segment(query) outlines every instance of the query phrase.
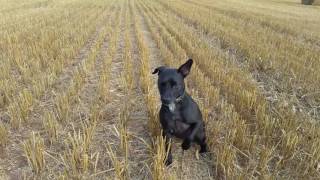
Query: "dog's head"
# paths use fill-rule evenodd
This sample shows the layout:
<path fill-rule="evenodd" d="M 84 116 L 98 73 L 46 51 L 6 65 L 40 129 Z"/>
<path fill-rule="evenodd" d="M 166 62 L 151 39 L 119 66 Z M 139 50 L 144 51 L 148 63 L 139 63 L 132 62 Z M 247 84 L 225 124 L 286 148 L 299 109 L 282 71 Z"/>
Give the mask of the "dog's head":
<path fill-rule="evenodd" d="M 154 70 L 153 74 L 158 74 L 158 87 L 161 98 L 162 103 L 169 106 L 169 107 L 171 111 L 170 105 L 174 105 L 176 101 L 183 96 L 184 96 L 185 90 L 185 86 L 184 79 L 189 73 L 194 60 L 190 59 L 189 59 L 182 65 L 177 69 L 167 67 L 163 66 L 159 67 Z"/>

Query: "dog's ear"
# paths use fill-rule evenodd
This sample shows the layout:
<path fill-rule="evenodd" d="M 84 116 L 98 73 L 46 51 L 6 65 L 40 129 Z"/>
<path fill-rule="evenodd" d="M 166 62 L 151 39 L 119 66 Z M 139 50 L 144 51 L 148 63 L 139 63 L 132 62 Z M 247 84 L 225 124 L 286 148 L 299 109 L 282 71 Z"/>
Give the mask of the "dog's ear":
<path fill-rule="evenodd" d="M 189 59 L 185 62 L 187 63 L 185 63 L 178 68 L 178 72 L 181 74 L 182 74 L 183 77 L 186 77 L 190 72 L 191 67 L 193 63 L 193 60 L 191 59 Z"/>
<path fill-rule="evenodd" d="M 161 67 L 157 67 L 152 73 L 152 74 L 156 74 L 156 73 L 160 74 L 163 69 L 165 69 L 165 66 L 159 66 Z"/>

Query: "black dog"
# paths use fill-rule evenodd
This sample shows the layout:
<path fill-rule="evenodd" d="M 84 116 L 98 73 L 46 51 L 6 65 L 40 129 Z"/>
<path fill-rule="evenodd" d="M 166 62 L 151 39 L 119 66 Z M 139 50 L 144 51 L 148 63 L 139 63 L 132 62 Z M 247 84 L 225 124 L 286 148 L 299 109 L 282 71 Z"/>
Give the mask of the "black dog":
<path fill-rule="evenodd" d="M 186 63 L 182 65 L 177 69 L 170 68 L 163 66 L 159 67 L 154 70 L 153 74 L 158 73 L 158 88 L 160 93 L 162 105 L 160 111 L 160 122 L 162 126 L 163 130 L 163 135 L 166 141 L 166 147 L 168 150 L 168 156 L 166 160 L 166 165 L 170 165 L 172 162 L 172 158 L 171 149 L 168 149 L 169 142 L 172 137 L 177 137 L 183 139 L 182 148 L 184 150 L 190 149 L 191 143 L 195 142 L 201 146 L 200 153 L 207 152 L 207 147 L 205 134 L 205 130 L 201 112 L 198 106 L 194 100 L 186 93 L 184 79 L 189 73 L 194 60 L 189 59 Z"/>

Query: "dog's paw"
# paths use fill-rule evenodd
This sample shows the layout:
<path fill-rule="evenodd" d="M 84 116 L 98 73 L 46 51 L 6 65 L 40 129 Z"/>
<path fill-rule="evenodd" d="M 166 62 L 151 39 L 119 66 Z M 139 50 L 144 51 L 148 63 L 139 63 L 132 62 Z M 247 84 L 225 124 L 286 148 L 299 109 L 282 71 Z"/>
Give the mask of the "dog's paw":
<path fill-rule="evenodd" d="M 170 155 L 166 158 L 165 163 L 165 165 L 168 166 L 172 164 L 173 160 L 172 159 L 172 154 L 170 157 Z"/>
<path fill-rule="evenodd" d="M 181 146 L 183 150 L 188 150 L 191 146 L 191 142 L 188 140 L 184 140 Z"/>
<path fill-rule="evenodd" d="M 199 153 L 204 153 L 208 152 L 208 149 L 206 144 L 204 145 L 202 145 L 200 150 Z"/>

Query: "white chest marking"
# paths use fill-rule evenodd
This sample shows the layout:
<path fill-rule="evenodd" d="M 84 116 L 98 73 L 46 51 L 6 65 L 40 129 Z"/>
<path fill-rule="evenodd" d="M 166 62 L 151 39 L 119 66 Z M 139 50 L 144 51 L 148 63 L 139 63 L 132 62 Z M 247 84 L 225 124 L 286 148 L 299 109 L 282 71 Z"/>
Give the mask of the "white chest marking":
<path fill-rule="evenodd" d="M 175 110 L 175 103 L 171 103 L 168 105 L 170 112 L 174 112 Z"/>

